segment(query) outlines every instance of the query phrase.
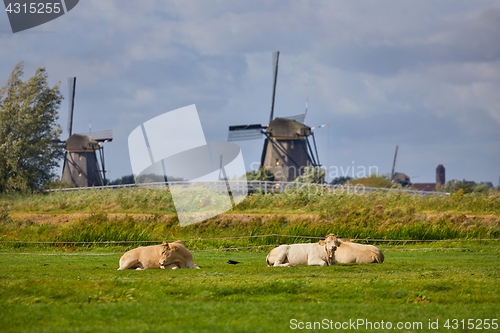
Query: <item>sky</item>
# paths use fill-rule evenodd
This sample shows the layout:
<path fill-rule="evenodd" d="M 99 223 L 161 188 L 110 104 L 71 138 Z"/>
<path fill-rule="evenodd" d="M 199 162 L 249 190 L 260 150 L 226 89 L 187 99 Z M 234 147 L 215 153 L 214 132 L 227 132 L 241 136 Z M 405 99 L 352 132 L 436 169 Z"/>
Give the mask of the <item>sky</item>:
<path fill-rule="evenodd" d="M 272 52 L 280 50 L 280 56 L 275 108 L 275 117 L 303 114 L 308 99 L 307 126 L 330 125 L 314 131 L 321 164 L 326 168 L 328 180 L 341 176 L 362 177 L 370 173 L 387 174 L 391 172 L 396 145 L 400 146 L 395 171 L 407 173 L 414 183 L 435 181 L 435 168 L 442 163 L 446 169 L 446 179 L 486 181 L 498 186 L 500 179 L 500 1 L 416 1 L 384 0 L 380 1 L 288 0 L 275 1 L 185 0 L 165 1 L 83 0 L 68 13 L 50 22 L 22 32 L 12 33 L 6 12 L 0 13 L 0 86 L 4 86 L 16 63 L 24 61 L 24 81 L 34 75 L 37 68 L 46 67 L 50 86 L 58 84 L 65 99 L 61 104 L 59 122 L 64 130 L 61 139 L 67 139 L 68 101 L 68 77 L 77 76 L 73 132 L 88 132 L 90 120 L 94 131 L 113 129 L 114 141 L 105 144 L 107 178 L 115 179 L 132 173 L 128 149 L 128 136 L 137 126 L 163 113 L 190 105 L 196 105 L 207 142 L 226 142 L 229 125 L 269 123 L 273 77 Z M 263 140 L 238 142 L 248 171 L 259 163 Z"/>

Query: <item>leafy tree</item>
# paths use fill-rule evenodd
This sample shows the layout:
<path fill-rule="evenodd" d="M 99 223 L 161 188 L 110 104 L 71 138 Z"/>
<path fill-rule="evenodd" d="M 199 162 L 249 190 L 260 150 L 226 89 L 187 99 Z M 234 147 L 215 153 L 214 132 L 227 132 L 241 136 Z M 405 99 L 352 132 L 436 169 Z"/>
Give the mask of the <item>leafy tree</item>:
<path fill-rule="evenodd" d="M 111 181 L 106 182 L 107 185 L 123 185 L 136 184 L 136 179 L 133 174 L 129 174 L 131 175 L 126 175 Z M 144 175 L 140 175 L 137 180 L 138 183 L 165 182 L 165 178 L 163 175 L 151 174 L 146 174 Z M 169 176 L 167 181 L 186 181 L 182 178 Z"/>
<path fill-rule="evenodd" d="M 473 181 L 468 181 L 464 179 L 463 181 L 453 180 L 449 181 L 440 188 L 443 191 L 453 193 L 459 191 L 466 194 L 471 193 L 479 193 L 486 194 L 490 192 L 490 188 L 487 184 L 483 183 L 477 184 Z"/>
<path fill-rule="evenodd" d="M 351 180 L 348 181 L 347 185 L 351 185 L 353 186 L 358 185 L 367 186 L 365 187 L 384 188 L 390 188 L 397 187 L 397 185 L 391 182 L 388 177 L 383 175 L 371 174 L 369 177 L 359 178 Z"/>
<path fill-rule="evenodd" d="M 313 183 L 322 184 L 325 182 L 325 178 L 326 170 L 320 167 L 314 166 L 307 166 L 306 168 L 305 166 L 303 173 L 298 177 L 294 180 L 294 182 L 303 183 Z"/>
<path fill-rule="evenodd" d="M 353 179 L 352 177 L 346 176 L 340 176 L 342 177 L 337 177 L 332 180 L 330 184 L 333 185 L 341 185 Z"/>
<path fill-rule="evenodd" d="M 250 172 L 247 172 L 246 175 L 247 181 L 274 181 L 275 177 L 273 173 L 269 170 L 264 168 L 265 167 L 262 167 L 257 170 L 254 170 Z"/>
<path fill-rule="evenodd" d="M 42 189 L 47 182 L 55 177 L 54 168 L 58 166 L 63 156 L 63 147 L 59 141 L 59 137 L 62 131 L 60 127 L 56 122 L 58 118 L 57 110 L 61 104 L 62 96 L 57 83 L 52 89 L 48 86 L 45 68 L 38 68 L 35 75 L 24 82 L 20 80 L 23 74 L 23 62 L 19 62 L 14 68 L 5 86 L 0 88 L 0 193 L 18 191 L 34 191 Z"/>
<path fill-rule="evenodd" d="M 135 184 L 135 178 L 133 174 L 131 174 L 129 175 L 123 176 L 107 183 L 107 185 L 120 185 L 131 184 Z"/>

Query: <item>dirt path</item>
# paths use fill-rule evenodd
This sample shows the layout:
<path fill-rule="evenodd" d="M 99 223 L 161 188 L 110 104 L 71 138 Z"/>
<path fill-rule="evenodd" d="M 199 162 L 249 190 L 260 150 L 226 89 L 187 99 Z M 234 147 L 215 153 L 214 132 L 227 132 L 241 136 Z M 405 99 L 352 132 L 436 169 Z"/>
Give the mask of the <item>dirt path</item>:
<path fill-rule="evenodd" d="M 44 213 L 13 213 L 9 214 L 9 217 L 16 222 L 32 222 L 40 224 L 55 224 L 68 223 L 86 219 L 92 216 L 92 213 L 85 213 L 78 212 L 74 213 L 62 213 L 58 214 Z M 316 221 L 320 220 L 320 214 L 222 214 L 216 217 L 218 220 L 225 221 L 231 221 L 250 222 L 258 219 L 265 221 L 282 217 L 290 222 L 303 220 L 312 221 Z M 117 220 L 129 218 L 136 220 L 145 220 L 154 218 L 167 221 L 168 221 L 176 216 L 172 214 L 161 215 L 157 214 L 148 214 L 140 213 L 136 214 L 130 213 L 108 213 L 107 216 L 109 220 Z"/>

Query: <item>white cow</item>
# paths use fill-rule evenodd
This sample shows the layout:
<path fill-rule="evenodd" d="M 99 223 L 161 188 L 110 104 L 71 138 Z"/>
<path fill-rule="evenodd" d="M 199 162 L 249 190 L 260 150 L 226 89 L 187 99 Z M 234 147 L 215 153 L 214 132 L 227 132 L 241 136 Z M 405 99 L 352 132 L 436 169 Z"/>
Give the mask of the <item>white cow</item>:
<path fill-rule="evenodd" d="M 192 255 L 181 241 L 176 241 L 169 244 L 165 240 L 162 244 L 158 245 L 139 247 L 128 251 L 120 258 L 118 270 L 132 269 L 141 270 L 154 268 L 165 269 L 192 268 L 200 268 L 195 264 L 193 262 Z"/>
<path fill-rule="evenodd" d="M 317 243 L 294 244 L 288 245 L 285 244 L 271 250 L 266 259 L 267 266 L 281 266 L 283 267 L 299 265 L 320 266 L 326 266 L 335 264 L 334 253 L 336 249 L 336 246 L 334 242 L 336 238 L 328 236 L 325 240 L 320 241 Z"/>
<path fill-rule="evenodd" d="M 338 238 L 334 235 L 330 234 L 331 235 L 326 236 L 332 238 L 334 243 L 336 246 L 336 250 L 334 254 L 334 258 L 337 263 L 382 263 L 384 260 L 384 256 L 380 249 L 372 245 L 360 244 L 342 240 Z"/>

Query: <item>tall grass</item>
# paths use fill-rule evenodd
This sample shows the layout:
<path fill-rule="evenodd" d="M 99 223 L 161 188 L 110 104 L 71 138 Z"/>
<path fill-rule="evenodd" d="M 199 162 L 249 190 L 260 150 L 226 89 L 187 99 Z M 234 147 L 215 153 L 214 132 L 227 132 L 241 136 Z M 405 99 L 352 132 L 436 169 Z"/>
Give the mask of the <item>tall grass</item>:
<path fill-rule="evenodd" d="M 42 194 L 38 193 L 34 194 L 0 194 L 0 204 L 7 206 L 11 212 L 28 213 L 71 213 L 76 212 L 139 213 L 153 213 L 158 212 L 175 214 L 175 208 L 170 193 L 168 189 L 148 189 L 124 188 L 122 189 L 87 190 L 75 191 L 65 191 L 51 192 Z"/>
<path fill-rule="evenodd" d="M 493 191 L 488 194 L 471 193 L 467 194 L 460 192 L 450 195 L 439 195 L 425 196 L 409 194 L 402 192 L 379 192 L 363 194 L 353 194 L 343 190 L 332 191 L 319 186 L 308 188 L 286 190 L 283 194 L 266 194 L 256 193 L 249 196 L 235 208 L 234 213 L 284 213 L 288 214 L 310 212 L 318 213 L 325 212 L 336 212 L 378 207 L 385 210 L 400 209 L 411 211 L 415 213 L 440 212 L 500 215 L 500 191 Z M 62 191 L 43 194 L 0 194 L 0 206 L 7 207 L 10 213 L 64 213 L 81 212 L 128 213 L 175 214 L 175 210 L 169 189 L 123 188 L 115 189 L 76 191 Z"/>
<path fill-rule="evenodd" d="M 497 192 L 486 195 L 461 193 L 447 196 L 419 196 L 400 192 L 361 194 L 327 191 L 320 187 L 316 189 L 289 190 L 281 194 L 256 194 L 249 196 L 233 210 L 206 221 L 185 227 L 180 227 L 169 191 L 154 189 L 127 189 L 60 192 L 32 195 L 0 195 L 0 246 L 20 246 L 28 242 L 48 242 L 79 243 L 132 241 L 136 244 L 172 239 L 188 240 L 193 248 L 219 248 L 278 244 L 286 242 L 309 241 L 313 239 L 299 239 L 285 236 L 299 236 L 322 237 L 331 232 L 346 238 L 400 240 L 426 240 L 500 238 L 500 196 Z M 68 214 L 64 222 L 36 221 L 39 216 L 52 214 Z M 275 235 L 287 235 L 236 239 L 230 237 L 236 236 Z"/>

